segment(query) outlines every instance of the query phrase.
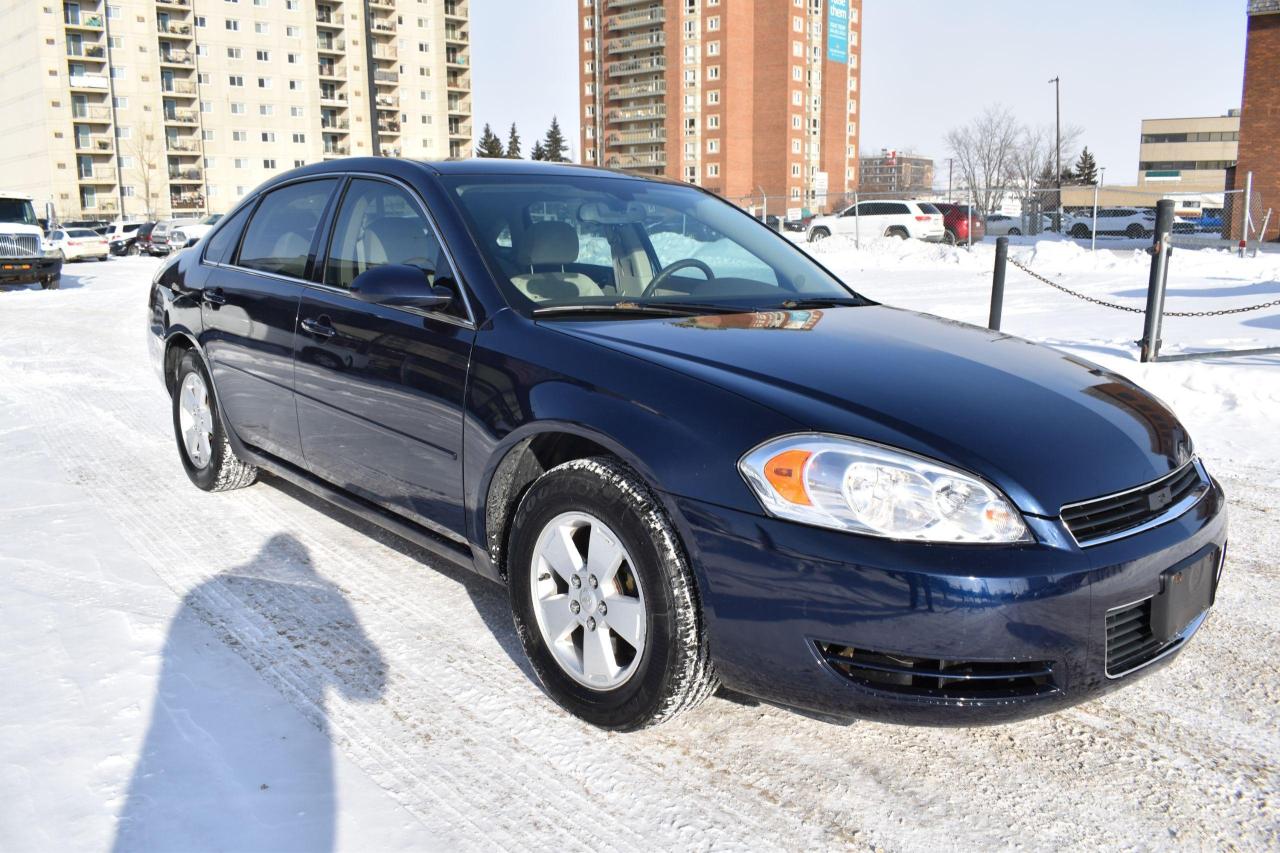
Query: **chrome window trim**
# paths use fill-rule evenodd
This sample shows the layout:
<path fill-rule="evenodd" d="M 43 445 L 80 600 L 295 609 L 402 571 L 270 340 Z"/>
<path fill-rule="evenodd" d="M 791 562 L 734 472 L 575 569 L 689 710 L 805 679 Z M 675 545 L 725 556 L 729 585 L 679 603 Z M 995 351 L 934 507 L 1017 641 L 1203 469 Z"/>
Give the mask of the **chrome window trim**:
<path fill-rule="evenodd" d="M 1194 457 L 1176 470 L 1154 480 L 1131 488 L 1086 500 L 1063 505 L 1058 516 L 1059 520 L 1077 546 L 1083 549 L 1129 537 L 1157 527 L 1176 519 L 1196 505 L 1210 490 L 1210 480 L 1198 457 Z M 1194 466 L 1199 475 L 1200 482 L 1186 497 L 1168 507 L 1158 515 L 1137 526 L 1096 538 L 1088 539 L 1082 542 L 1078 540 L 1063 516 L 1066 511 L 1086 505 L 1108 500 L 1150 488 L 1164 481 L 1176 479 L 1189 466 Z"/>
<path fill-rule="evenodd" d="M 362 177 L 387 182 L 398 186 L 407 192 L 424 216 L 433 235 L 441 247 L 457 281 L 467 315 L 465 319 L 435 311 L 428 311 L 398 306 L 385 306 L 413 315 L 445 322 L 465 328 L 475 330 L 478 326 L 468 293 L 469 288 L 462 276 L 452 251 L 442 236 L 437 223 L 417 192 L 407 183 L 397 177 L 365 172 L 332 172 L 298 177 L 272 185 L 267 191 L 249 196 L 223 218 L 229 219 L 239 212 L 240 208 L 257 200 L 262 195 L 293 184 L 313 180 L 336 179 L 341 183 L 344 178 Z M 295 283 L 324 292 L 351 296 L 350 290 L 304 279 L 235 265 L 208 261 L 202 251 L 200 262 L 202 266 L 226 269 L 291 283 Z M 326 240 L 326 258 L 328 246 Z"/>

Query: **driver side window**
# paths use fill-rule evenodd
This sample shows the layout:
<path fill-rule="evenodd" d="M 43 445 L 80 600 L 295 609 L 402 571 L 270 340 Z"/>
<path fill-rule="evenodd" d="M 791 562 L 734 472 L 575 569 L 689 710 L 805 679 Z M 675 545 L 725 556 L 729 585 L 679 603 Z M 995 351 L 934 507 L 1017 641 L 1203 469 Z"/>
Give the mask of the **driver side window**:
<path fill-rule="evenodd" d="M 427 289 L 438 281 L 456 288 L 456 282 L 440 243 L 414 199 L 400 187 L 377 180 L 357 179 L 351 182 L 344 196 L 334 229 L 323 281 L 330 286 L 348 289 L 361 273 L 384 264 L 408 265 L 424 270 L 423 289 Z M 456 299 L 449 311 L 462 313 L 461 305 Z"/>

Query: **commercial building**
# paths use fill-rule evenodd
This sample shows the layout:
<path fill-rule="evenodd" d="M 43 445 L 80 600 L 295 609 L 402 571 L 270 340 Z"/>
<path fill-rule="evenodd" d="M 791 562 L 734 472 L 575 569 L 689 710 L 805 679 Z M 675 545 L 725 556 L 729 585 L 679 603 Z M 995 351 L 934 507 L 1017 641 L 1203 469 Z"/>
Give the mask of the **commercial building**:
<path fill-rule="evenodd" d="M 757 207 L 764 195 L 773 211 L 823 208 L 858 185 L 858 116 L 862 0 L 579 0 L 581 144 L 582 162 L 660 175 L 701 185 L 745 206 Z"/>
<path fill-rule="evenodd" d="M 1224 116 L 1184 118 L 1148 119 L 1142 121 L 1139 155 L 1138 189 L 1150 192 L 1223 192 L 1228 170 L 1236 165 L 1240 125 L 1240 111 L 1232 109 Z"/>
<path fill-rule="evenodd" d="M 1234 178 L 1235 189 L 1245 189 L 1249 174 L 1252 174 L 1252 189 L 1261 199 L 1263 209 L 1274 207 L 1280 210 L 1280 0 L 1251 0 L 1249 7 L 1245 70 L 1240 126 L 1238 163 Z M 1263 239 L 1276 239 L 1280 232 L 1280 217 L 1274 217 Z"/>
<path fill-rule="evenodd" d="M 879 193 L 915 196 L 931 194 L 933 190 L 935 165 L 932 159 L 913 154 L 884 149 L 878 156 L 861 157 L 859 191 L 866 193 Z"/>
<path fill-rule="evenodd" d="M 5 47 L 0 63 L 0 90 L 5 91 L 6 119 L 0 127 L 0 183 L 53 203 L 59 218 L 168 217 L 227 211 L 247 190 L 280 171 L 327 157 L 370 155 L 429 157 L 465 156 L 472 148 L 467 0 L 241 0 L 221 3 L 208 0 L 24 0 L 7 3 Z"/>

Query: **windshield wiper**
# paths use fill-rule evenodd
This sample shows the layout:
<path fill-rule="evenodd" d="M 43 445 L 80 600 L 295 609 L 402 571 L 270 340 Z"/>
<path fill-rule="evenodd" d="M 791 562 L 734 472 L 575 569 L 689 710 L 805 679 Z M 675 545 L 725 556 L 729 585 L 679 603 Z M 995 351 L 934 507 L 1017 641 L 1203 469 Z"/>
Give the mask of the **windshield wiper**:
<path fill-rule="evenodd" d="M 757 310 L 775 310 L 812 309 L 832 307 L 857 306 L 865 306 L 871 304 L 868 300 L 855 297 L 813 297 L 809 298 L 787 300 L 779 304 Z"/>
<path fill-rule="evenodd" d="M 738 313 L 751 310 L 722 305 L 676 302 L 639 302 L 623 300 L 615 303 L 594 303 L 544 307 L 534 309 L 532 315 L 539 317 L 562 315 L 585 314 L 628 315 L 678 317 L 710 313 Z"/>

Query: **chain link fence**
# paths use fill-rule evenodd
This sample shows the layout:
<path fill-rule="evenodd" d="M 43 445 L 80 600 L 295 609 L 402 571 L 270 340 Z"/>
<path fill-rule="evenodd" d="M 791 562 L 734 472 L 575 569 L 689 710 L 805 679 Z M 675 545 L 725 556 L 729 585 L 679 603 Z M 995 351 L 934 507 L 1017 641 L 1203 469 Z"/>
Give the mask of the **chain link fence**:
<path fill-rule="evenodd" d="M 1097 248 L 1126 248 L 1152 237 L 1157 202 L 1167 197 L 1175 202 L 1174 245 L 1188 248 L 1252 246 L 1256 251 L 1265 228 L 1280 211 L 1273 212 L 1260 193 L 1237 190 L 1171 193 L 1100 186 L 1024 187 L 996 187 L 980 193 L 964 189 L 894 193 L 808 193 L 808 197 L 756 194 L 727 199 L 775 228 L 800 240 L 848 233 L 857 242 L 878 237 L 921 237 L 926 229 L 913 226 L 913 217 L 941 213 L 946 223 L 942 235 L 931 234 L 925 238 L 963 244 L 1001 237 L 1058 238 Z"/>

